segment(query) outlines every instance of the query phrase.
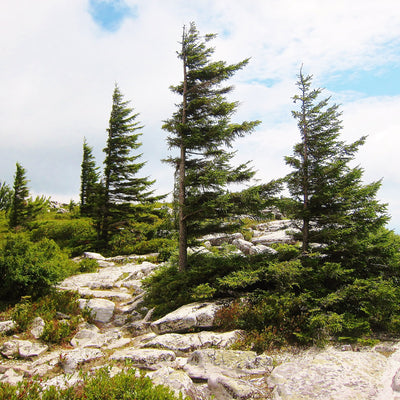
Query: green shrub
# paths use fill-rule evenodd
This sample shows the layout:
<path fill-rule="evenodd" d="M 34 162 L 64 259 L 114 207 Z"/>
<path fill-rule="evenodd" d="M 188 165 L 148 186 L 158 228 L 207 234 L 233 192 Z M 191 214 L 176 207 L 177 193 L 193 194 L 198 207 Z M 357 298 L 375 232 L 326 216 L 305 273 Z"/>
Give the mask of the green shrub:
<path fill-rule="evenodd" d="M 182 396 L 176 396 L 170 389 L 161 385 L 155 386 L 148 377 L 136 377 L 134 369 L 124 371 L 114 376 L 110 377 L 107 369 L 103 368 L 94 375 L 84 375 L 82 381 L 74 386 L 63 389 L 56 388 L 54 386 L 42 389 L 38 381 L 32 380 L 26 380 L 20 383 L 16 386 L 12 386 L 6 383 L 0 383 L 0 400 L 82 400 L 84 399 L 101 400 L 182 400 Z"/>
<path fill-rule="evenodd" d="M 95 272 L 98 270 L 99 266 L 98 261 L 94 259 L 84 258 L 79 263 L 79 272 L 84 273 L 90 273 Z"/>
<path fill-rule="evenodd" d="M 58 244 L 60 248 L 68 250 L 71 256 L 79 255 L 86 251 L 95 250 L 96 234 L 91 218 L 80 218 L 78 219 L 57 219 L 38 222 L 36 228 L 32 230 L 31 235 L 32 240 L 35 241 L 41 240 L 44 238 L 52 239 Z"/>
<path fill-rule="evenodd" d="M 69 260 L 67 255 L 61 250 L 53 240 L 45 239 L 33 244 L 24 234 L 12 234 L 7 238 L 0 260 L 0 299 L 4 299 L 9 300 L 18 299 L 22 296 L 31 296 L 35 299 L 47 293 L 53 285 L 77 270 L 75 264 Z"/>

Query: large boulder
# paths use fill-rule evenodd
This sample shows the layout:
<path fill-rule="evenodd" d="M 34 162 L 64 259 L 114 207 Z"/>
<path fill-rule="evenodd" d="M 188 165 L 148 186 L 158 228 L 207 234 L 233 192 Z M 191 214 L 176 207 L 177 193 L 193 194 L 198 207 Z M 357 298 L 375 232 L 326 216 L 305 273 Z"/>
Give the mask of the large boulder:
<path fill-rule="evenodd" d="M 208 243 L 212 246 L 219 246 L 223 244 L 224 243 L 231 243 L 236 239 L 244 239 L 243 234 L 241 233 L 231 233 L 233 234 L 225 233 L 216 233 L 212 234 L 206 235 L 201 238 L 202 242 L 206 242 Z"/>
<path fill-rule="evenodd" d="M 204 302 L 202 303 L 194 303 L 185 305 L 170 313 L 158 320 L 151 323 L 150 327 L 156 334 L 160 334 L 174 332 L 186 332 L 192 329 L 197 329 L 212 328 L 214 325 L 214 321 L 216 313 L 224 304 L 220 302 Z"/>
<path fill-rule="evenodd" d="M 103 323 L 107 323 L 112 319 L 115 307 L 115 303 L 106 299 L 96 298 L 88 300 L 84 299 L 80 299 L 79 302 L 80 308 L 83 309 L 87 308 L 89 309 L 94 320 L 95 321 Z"/>

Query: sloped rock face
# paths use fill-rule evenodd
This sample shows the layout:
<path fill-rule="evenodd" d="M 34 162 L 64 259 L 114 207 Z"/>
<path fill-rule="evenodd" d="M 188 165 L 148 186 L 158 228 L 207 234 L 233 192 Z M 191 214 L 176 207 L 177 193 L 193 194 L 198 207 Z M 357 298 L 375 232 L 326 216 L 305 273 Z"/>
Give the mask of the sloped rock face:
<path fill-rule="evenodd" d="M 268 380 L 269 385 L 274 388 L 274 399 L 278 400 L 313 399 L 319 400 L 332 399 L 338 400 L 377 399 L 382 388 L 383 373 L 387 364 L 387 358 L 378 352 L 370 351 L 355 352 L 351 351 L 343 351 L 331 347 L 323 350 L 316 351 L 312 349 L 291 361 L 283 363 L 273 370 Z"/>
<path fill-rule="evenodd" d="M 70 277 L 60 284 L 59 289 L 75 289 L 82 295 L 81 305 L 92 310 L 95 322 L 82 324 L 71 341 L 72 348 L 49 349 L 38 339 L 31 339 L 39 336 L 42 323 L 38 320 L 29 340 L 21 340 L 16 337 L 9 337 L 1 344 L 0 381 L 16 384 L 23 379 L 37 375 L 44 378 L 43 385 L 55 385 L 61 387 L 75 384 L 81 380 L 80 369 L 116 363 L 110 373 L 121 371 L 128 360 L 130 365 L 145 372 L 155 383 L 168 385 L 176 392 L 195 400 L 269 399 L 282 400 L 340 400 L 355 399 L 398 400 L 400 396 L 400 345 L 390 344 L 359 352 L 353 351 L 351 347 L 340 349 L 310 349 L 299 354 L 282 354 L 272 357 L 250 351 L 229 350 L 230 346 L 242 338 L 242 331 L 222 332 L 213 332 L 215 313 L 223 306 L 224 302 L 205 302 L 186 305 L 156 321 L 151 322 L 152 310 L 147 310 L 143 305 L 143 292 L 141 280 L 156 269 L 157 265 L 145 261 L 141 264 L 135 264 L 131 256 L 124 265 L 121 257 L 107 259 L 98 254 L 87 253 L 86 257 L 96 258 L 102 264 L 98 272 Z M 246 242 L 248 249 L 265 248 L 255 240 L 271 233 L 290 235 L 284 231 L 291 229 L 288 221 L 275 221 L 266 227 L 263 223 L 254 234 L 252 243 Z M 10 321 L 0 322 L 0 333 L 11 330 L 14 323 Z M 232 243 L 236 240 L 239 245 L 245 242 L 242 237 L 233 235 L 222 239 Z"/>

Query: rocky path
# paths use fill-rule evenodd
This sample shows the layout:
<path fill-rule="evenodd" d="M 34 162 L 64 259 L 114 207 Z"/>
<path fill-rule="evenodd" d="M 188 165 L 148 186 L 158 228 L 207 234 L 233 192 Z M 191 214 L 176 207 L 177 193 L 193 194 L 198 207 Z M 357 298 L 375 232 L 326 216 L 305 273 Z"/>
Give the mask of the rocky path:
<path fill-rule="evenodd" d="M 212 331 L 216 311 L 223 306 L 223 302 L 206 302 L 187 305 L 154 322 L 151 317 L 153 311 L 144 308 L 143 299 L 142 279 L 152 273 L 158 265 L 132 258 L 118 258 L 105 259 L 99 255 L 87 252 L 86 257 L 96 258 L 100 266 L 98 272 L 71 276 L 60 284 L 60 289 L 77 290 L 81 295 L 80 306 L 91 311 L 94 323 L 84 323 L 71 341 L 70 348 L 50 349 L 38 339 L 43 328 L 43 321 L 37 320 L 32 329 L 32 340 L 22 340 L 17 337 L 9 337 L 1 347 L 0 381 L 15 383 L 30 376 L 37 375 L 48 378 L 45 384 L 62 386 L 80 381 L 79 370 L 90 370 L 106 365 L 112 366 L 111 373 L 116 373 L 128 365 L 145 371 L 155 384 L 163 384 L 196 400 L 261 399 L 303 400 L 310 399 L 333 400 L 375 399 L 382 400 L 400 400 L 400 346 L 396 343 L 381 344 L 372 349 L 356 351 L 347 345 L 341 348 L 311 349 L 294 354 L 283 353 L 272 356 L 266 354 L 258 355 L 254 352 L 229 350 L 230 345 L 241 337 L 241 331 L 217 332 Z M 0 322 L 0 332 L 9 330 L 13 325 L 12 321 Z M 276 231 L 275 236 L 283 235 Z"/>

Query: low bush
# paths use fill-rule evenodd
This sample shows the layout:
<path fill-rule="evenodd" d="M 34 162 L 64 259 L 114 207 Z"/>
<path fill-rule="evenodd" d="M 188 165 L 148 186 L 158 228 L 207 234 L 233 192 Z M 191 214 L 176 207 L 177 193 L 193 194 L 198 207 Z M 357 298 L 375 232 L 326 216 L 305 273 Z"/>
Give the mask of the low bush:
<path fill-rule="evenodd" d="M 78 301 L 80 297 L 77 292 L 67 291 L 60 291 L 52 290 L 49 294 L 33 302 L 29 297 L 25 297 L 8 312 L 16 324 L 16 331 L 21 332 L 27 331 L 35 317 L 41 317 L 45 322 L 44 330 L 41 339 L 49 343 L 62 343 L 68 341 L 75 332 L 79 324 L 82 320 L 83 314 Z M 68 319 L 58 320 L 58 313 L 65 316 Z"/>
<path fill-rule="evenodd" d="M 69 260 L 67 254 L 63 252 L 53 240 L 45 239 L 35 243 L 31 242 L 25 234 L 12 234 L 7 237 L 0 259 L 0 299 L 11 300 L 16 300 L 24 296 L 30 296 L 35 299 L 46 294 L 54 284 L 76 271 L 76 264 Z"/>
<path fill-rule="evenodd" d="M 45 238 L 54 240 L 60 248 L 67 250 L 71 256 L 79 255 L 86 251 L 94 250 L 96 242 L 96 234 L 91 218 L 80 218 L 78 219 L 55 219 L 38 222 L 37 221 L 36 226 L 31 232 L 31 239 L 34 241 L 38 241 Z"/>
<path fill-rule="evenodd" d="M 114 376 L 110 377 L 107 369 L 103 368 L 93 375 L 84 375 L 81 382 L 73 386 L 62 389 L 52 386 L 45 389 L 41 387 L 39 382 L 34 380 L 24 381 L 15 386 L 4 383 L 0 383 L 0 400 L 84 400 L 82 399 L 121 400 L 183 400 L 182 396 L 176 396 L 171 389 L 160 385 L 155 386 L 148 377 L 141 376 L 137 377 L 134 369 L 130 369 L 122 372 Z"/>

